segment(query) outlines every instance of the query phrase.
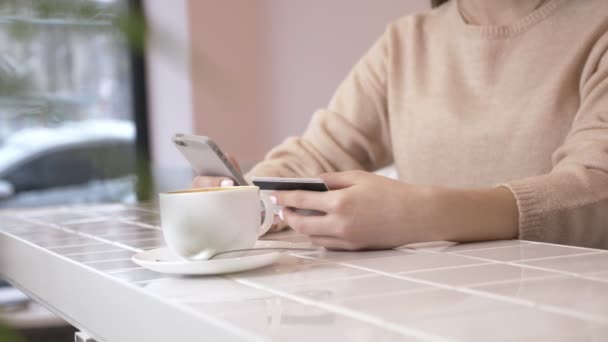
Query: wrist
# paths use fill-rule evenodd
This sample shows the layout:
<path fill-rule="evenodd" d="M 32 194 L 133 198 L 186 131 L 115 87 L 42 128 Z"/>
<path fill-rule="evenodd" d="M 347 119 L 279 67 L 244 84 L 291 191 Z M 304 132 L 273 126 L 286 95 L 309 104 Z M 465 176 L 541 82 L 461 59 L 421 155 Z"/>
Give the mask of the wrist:
<path fill-rule="evenodd" d="M 514 196 L 508 188 L 502 187 L 479 189 L 454 189 L 438 187 L 430 187 L 421 190 L 421 194 L 425 208 L 425 224 L 428 237 L 434 240 L 446 240 L 458 242 L 467 242 L 506 239 L 514 239 L 518 237 L 518 211 Z"/>

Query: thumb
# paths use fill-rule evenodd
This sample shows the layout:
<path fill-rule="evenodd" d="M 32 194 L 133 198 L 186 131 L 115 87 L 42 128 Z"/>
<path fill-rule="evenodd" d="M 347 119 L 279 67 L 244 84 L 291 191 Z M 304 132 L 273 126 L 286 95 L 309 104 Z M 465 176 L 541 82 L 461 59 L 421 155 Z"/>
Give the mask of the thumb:
<path fill-rule="evenodd" d="M 324 182 L 330 190 L 336 190 L 350 187 L 358 183 L 364 171 L 347 171 L 347 172 L 325 173 L 319 176 Z"/>

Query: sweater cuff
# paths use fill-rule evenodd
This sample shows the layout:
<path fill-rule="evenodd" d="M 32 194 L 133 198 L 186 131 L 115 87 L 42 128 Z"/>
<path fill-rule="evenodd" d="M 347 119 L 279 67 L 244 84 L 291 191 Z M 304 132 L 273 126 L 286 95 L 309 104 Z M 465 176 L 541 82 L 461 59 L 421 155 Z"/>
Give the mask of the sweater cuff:
<path fill-rule="evenodd" d="M 538 191 L 535 189 L 533 181 L 527 180 L 516 181 L 500 185 L 509 189 L 513 194 L 516 200 L 519 214 L 519 239 L 528 240 L 542 241 L 545 234 L 542 223 L 543 219 L 542 205 L 541 204 L 538 195 Z"/>

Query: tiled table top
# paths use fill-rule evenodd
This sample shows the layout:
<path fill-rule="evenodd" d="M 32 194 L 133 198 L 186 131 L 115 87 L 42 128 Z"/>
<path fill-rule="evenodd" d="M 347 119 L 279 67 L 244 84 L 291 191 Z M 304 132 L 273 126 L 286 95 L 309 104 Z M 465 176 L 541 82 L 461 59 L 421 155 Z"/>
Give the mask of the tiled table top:
<path fill-rule="evenodd" d="M 443 242 L 406 246 L 393 250 L 362 252 L 333 252 L 285 255 L 276 264 L 260 269 L 222 276 L 200 277 L 177 277 L 148 271 L 131 262 L 130 257 L 140 251 L 164 245 L 155 206 L 108 205 L 104 206 L 66 207 L 41 210 L 0 212 L 0 274 L 72 323 L 102 340 L 199 340 L 204 337 L 226 340 L 320 340 L 385 341 L 506 340 L 599 341 L 608 340 L 608 251 L 521 241 L 503 241 L 467 244 Z M 307 238 L 288 231 L 265 237 L 291 245 L 307 245 Z"/>

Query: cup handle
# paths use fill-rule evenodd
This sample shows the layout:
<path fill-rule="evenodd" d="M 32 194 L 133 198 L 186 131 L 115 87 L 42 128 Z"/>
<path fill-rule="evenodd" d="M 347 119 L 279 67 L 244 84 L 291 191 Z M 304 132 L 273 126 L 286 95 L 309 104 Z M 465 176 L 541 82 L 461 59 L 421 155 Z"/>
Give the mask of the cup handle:
<path fill-rule="evenodd" d="M 259 230 L 258 236 L 262 236 L 269 230 L 273 223 L 275 214 L 274 205 L 267 194 L 263 193 L 260 193 L 260 197 L 264 207 L 265 213 L 263 222 Z"/>

